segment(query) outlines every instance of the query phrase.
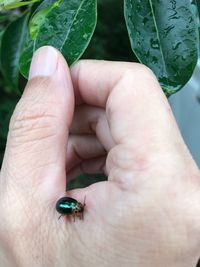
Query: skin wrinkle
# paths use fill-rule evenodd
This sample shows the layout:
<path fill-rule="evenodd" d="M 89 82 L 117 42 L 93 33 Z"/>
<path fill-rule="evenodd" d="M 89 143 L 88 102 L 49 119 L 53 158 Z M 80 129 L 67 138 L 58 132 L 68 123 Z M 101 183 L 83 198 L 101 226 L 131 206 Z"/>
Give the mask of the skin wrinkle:
<path fill-rule="evenodd" d="M 43 243 L 45 248 L 46 244 L 46 240 L 43 240 L 41 233 L 44 234 L 44 230 L 47 229 L 48 231 L 49 227 L 47 227 L 47 223 L 49 220 L 49 216 L 48 211 L 44 213 L 44 211 L 42 208 L 41 212 L 39 212 L 37 217 L 35 213 L 33 214 L 32 215 L 30 210 L 30 215 L 28 219 L 31 231 L 32 235 L 30 236 L 30 240 L 28 246 L 29 248 L 34 247 L 39 245 L 36 245 L 40 243 L 40 247 L 41 247 Z M 23 232 L 17 237 L 16 235 L 16 243 L 19 243 L 18 240 L 23 240 L 23 238 L 25 238 L 27 243 L 27 234 L 24 234 Z M 35 225 L 35 231 L 33 231 L 33 223 L 32 216 L 34 216 L 35 220 L 34 220 L 35 222 L 38 221 L 37 225 Z M 39 226 L 43 225 L 41 223 L 44 219 L 46 223 L 44 229 Z M 21 209 L 25 212 L 26 211 L 26 207 L 25 207 Z M 33 198 L 32 204 L 33 203 L 36 203 Z M 41 255 L 43 255 L 43 251 L 41 249 Z M 24 206 L 23 205 L 23 200 L 20 205 Z M 24 229 L 24 231 L 26 231 L 31 232 L 27 229 L 28 230 Z M 36 259 L 37 260 L 37 258 L 36 256 L 35 260 L 33 260 L 34 263 Z M 39 239 L 37 242 L 37 238 L 40 238 L 40 242 Z M 46 260 L 50 258 L 48 257 L 46 257 Z M 33 256 L 32 254 L 33 258 L 34 259 L 34 255 Z M 39 259 L 41 260 L 41 256 L 40 258 Z M 25 221 L 24 218 L 23 221 Z M 35 236 L 36 238 L 36 239 L 34 238 Z M 21 254 L 22 256 L 24 255 L 22 254 Z M 21 266 L 21 264 L 18 265 Z M 23 251 L 23 246 L 22 249 Z M 18 197 L 17 199 L 19 199 Z M 42 214 L 42 216 L 40 215 Z M 14 232 L 16 232 L 15 230 Z M 11 236 L 13 236 L 12 234 Z M 29 260 L 31 260 L 30 258 Z M 33 196 L 33 193 L 32 194 Z M 32 244 L 34 245 L 31 245 Z M 23 259 L 22 260 L 23 262 Z"/>
<path fill-rule="evenodd" d="M 98 152 L 98 156 L 105 155 L 105 153 L 98 140 L 93 136 L 83 135 L 85 136 L 74 135 L 70 137 L 69 136 L 69 141 L 67 151 L 67 164 L 66 168 L 67 172 L 68 172 L 76 166 L 82 162 L 88 162 L 86 161 L 92 157 L 96 158 L 95 157 L 95 156 Z M 89 146 L 91 148 L 88 150 Z"/>
<path fill-rule="evenodd" d="M 32 168 L 32 174 L 37 173 L 38 170 L 39 172 L 42 168 L 47 167 L 56 167 L 58 160 L 54 160 L 56 159 L 56 157 L 53 159 L 48 159 L 48 161 L 42 162 L 40 159 L 42 153 L 48 153 L 48 150 L 50 151 L 50 149 L 51 148 L 43 150 L 45 149 L 40 147 L 37 148 L 39 149 L 34 151 L 38 153 L 35 153 L 31 150 L 27 149 L 26 153 L 30 156 L 34 155 L 32 156 L 38 155 L 38 159 L 37 157 L 34 162 L 37 163 L 37 167 L 34 168 L 34 171 Z M 30 173 L 30 169 L 29 168 L 26 172 L 25 169 L 22 174 L 16 165 L 16 167 L 15 168 L 16 163 L 12 163 L 14 164 L 11 164 L 10 168 L 12 172 L 13 173 L 18 177 L 24 178 L 28 177 L 29 173 Z M 25 156 L 23 156 L 23 150 L 21 153 L 17 153 L 10 155 L 10 158 L 22 155 L 22 159 L 20 163 L 20 166 L 22 169 L 30 166 L 31 165 L 24 160 L 26 160 Z"/>
<path fill-rule="evenodd" d="M 69 171 L 67 173 L 67 178 L 68 182 L 72 180 L 83 173 L 93 174 L 95 169 L 95 173 L 99 174 L 105 173 L 104 171 L 106 158 L 104 157 L 100 157 L 92 160 L 87 160 L 83 162 L 77 166 L 73 168 Z M 92 167 L 88 166 L 91 165 Z M 102 168 L 101 166 L 103 166 L 103 169 Z"/>
<path fill-rule="evenodd" d="M 76 65 L 77 79 L 77 84 L 75 84 L 75 89 L 78 88 L 80 88 L 80 86 L 83 81 L 80 82 L 80 74 L 82 71 L 82 61 L 80 60 L 78 65 Z M 84 97 L 81 93 L 79 89 L 78 93 L 77 95 L 77 90 L 75 90 L 76 93 L 75 94 L 77 97 L 77 99 L 80 95 L 80 99 L 78 99 L 78 103 L 80 103 L 80 100 L 82 104 L 83 102 L 87 103 L 89 105 L 92 103 L 88 103 L 85 101 L 83 101 Z M 97 106 L 99 107 L 103 107 L 105 105 L 107 98 L 106 96 L 104 101 L 102 105 L 101 101 L 99 102 Z M 99 88 L 98 84 L 97 83 L 96 87 Z M 101 90 L 97 90 L 97 92 L 101 92 Z M 102 95 L 102 93 L 100 93 L 100 98 Z M 97 94 L 96 97 L 98 98 Z M 109 95 L 109 92 L 108 93 Z"/>
<path fill-rule="evenodd" d="M 32 116 L 28 114 L 34 113 L 31 109 L 30 111 L 26 110 L 21 113 L 21 112 L 14 116 L 10 124 L 10 129 L 11 137 L 15 137 L 15 133 L 17 137 L 18 135 L 19 134 L 26 135 L 27 133 L 31 134 L 33 130 L 35 130 L 43 128 L 49 129 L 50 128 L 55 134 L 58 130 L 58 128 L 56 132 L 56 126 L 60 124 L 58 117 L 52 115 L 47 111 L 42 108 L 43 109 L 34 111 L 35 114 Z M 52 120 L 56 122 L 52 124 Z"/>
<path fill-rule="evenodd" d="M 78 107 L 76 111 L 74 116 L 74 120 L 70 128 L 70 133 L 73 134 L 80 134 L 81 131 L 85 133 L 85 134 L 96 135 L 97 139 L 102 143 L 101 146 L 103 146 L 105 150 L 110 150 L 111 147 L 115 145 L 110 134 L 109 126 L 105 115 L 105 112 L 102 112 L 102 109 L 95 107 L 90 107 L 86 105 L 83 105 Z"/>
<path fill-rule="evenodd" d="M 132 151 L 130 146 L 122 144 L 120 144 L 116 146 L 109 152 L 107 159 L 107 163 L 106 164 L 108 172 L 110 172 L 112 167 L 113 168 L 118 168 L 122 170 L 127 169 L 130 171 L 138 172 L 139 171 L 143 171 L 147 170 L 151 165 L 152 167 L 153 159 L 149 157 L 147 158 L 143 153 L 141 148 L 141 150 L 137 150 L 141 153 L 136 155 Z M 122 154 L 120 153 L 123 149 L 124 153 Z M 157 157 L 154 161 L 156 163 Z"/>
<path fill-rule="evenodd" d="M 95 168 L 98 173 L 103 173 L 103 168 L 105 164 L 105 157 L 96 157 L 98 158 L 94 158 L 94 159 L 83 162 L 82 163 L 80 166 L 81 170 L 80 168 L 81 171 L 80 174 L 83 173 L 91 173 L 91 174 L 95 171 L 90 172 L 92 171 L 88 171 L 88 166 L 86 165 L 92 165 L 96 160 L 97 165 L 96 163 L 97 166 L 94 166 L 97 168 Z"/>

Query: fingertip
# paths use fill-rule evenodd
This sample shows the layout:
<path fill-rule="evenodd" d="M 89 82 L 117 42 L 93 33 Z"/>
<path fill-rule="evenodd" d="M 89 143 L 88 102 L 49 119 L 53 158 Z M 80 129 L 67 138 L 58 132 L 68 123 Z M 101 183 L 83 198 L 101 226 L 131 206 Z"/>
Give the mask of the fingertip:
<path fill-rule="evenodd" d="M 54 48 L 50 46 L 43 46 L 36 50 L 32 58 L 29 74 L 28 80 L 30 80 L 36 77 L 41 76 L 47 77 L 53 75 L 55 72 L 57 68 L 58 58 L 58 51 Z"/>

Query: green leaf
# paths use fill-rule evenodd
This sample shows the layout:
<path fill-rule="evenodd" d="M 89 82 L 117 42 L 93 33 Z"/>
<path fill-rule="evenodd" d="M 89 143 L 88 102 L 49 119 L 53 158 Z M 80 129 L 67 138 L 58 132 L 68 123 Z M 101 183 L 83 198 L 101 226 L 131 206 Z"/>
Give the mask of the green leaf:
<path fill-rule="evenodd" d="M 4 23 L 7 19 L 7 15 L 5 14 L 0 14 L 0 23 Z"/>
<path fill-rule="evenodd" d="M 26 36 L 28 32 L 28 28 L 27 24 L 29 16 L 29 13 L 25 13 L 24 15 L 11 23 L 7 28 L 3 34 L 1 44 L 0 59 L 2 72 L 7 82 L 15 93 L 18 93 L 19 71 L 19 59 L 25 40 Z"/>
<path fill-rule="evenodd" d="M 97 17 L 97 5 L 96 0 L 75 0 L 71 1 L 61 0 L 53 1 L 45 0 L 37 9 L 30 20 L 29 29 L 29 35 L 28 37 L 20 59 L 20 69 L 22 74 L 27 78 L 31 60 L 34 51 L 40 47 L 46 45 L 51 45 L 61 51 L 68 63 L 70 65 L 79 59 L 87 47 L 93 34 L 96 25 Z"/>
<path fill-rule="evenodd" d="M 39 0 L 24 1 L 22 0 L 0 0 L 0 11 L 3 10 L 13 9 L 16 8 L 27 5 L 32 4 L 38 1 L 41 1 Z"/>
<path fill-rule="evenodd" d="M 139 60 L 153 70 L 159 81 L 163 89 L 168 96 L 179 90 L 185 85 L 192 75 L 198 59 L 198 27 L 196 22 L 196 18 L 194 14 L 189 0 L 142 0 L 125 0 L 125 17 L 132 48 Z"/>

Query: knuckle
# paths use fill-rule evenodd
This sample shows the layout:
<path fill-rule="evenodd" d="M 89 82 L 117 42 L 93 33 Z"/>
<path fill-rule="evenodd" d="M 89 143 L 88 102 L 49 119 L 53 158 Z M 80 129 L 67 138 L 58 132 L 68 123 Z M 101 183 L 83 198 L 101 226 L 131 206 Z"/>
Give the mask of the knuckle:
<path fill-rule="evenodd" d="M 145 152 L 141 151 L 138 150 L 134 152 L 134 151 L 130 144 L 121 144 L 117 146 L 116 146 L 111 150 L 110 151 L 107 158 L 107 166 L 109 169 L 114 168 L 116 168 L 124 170 L 128 170 L 133 172 L 142 171 L 146 171 L 152 163 L 150 158 L 145 155 Z"/>
<path fill-rule="evenodd" d="M 9 134 L 13 141 L 14 138 L 15 143 L 19 144 L 34 141 L 41 140 L 56 134 L 58 124 L 56 115 L 52 114 L 51 108 L 46 105 L 40 104 L 34 104 L 29 106 L 21 100 L 17 106 L 12 116 L 9 127 Z"/>
<path fill-rule="evenodd" d="M 155 77 L 154 73 L 153 72 L 150 68 L 145 65 L 140 63 L 139 65 L 138 63 L 138 67 L 139 71 L 143 73 L 143 75 L 148 76 L 152 77 L 151 78 Z"/>
<path fill-rule="evenodd" d="M 142 78 L 146 77 L 152 79 L 156 79 L 155 75 L 151 69 L 145 65 L 140 63 L 129 63 L 129 64 L 126 69 L 124 73 L 124 75 L 131 76 L 133 76 L 133 72 L 138 78 L 144 77 Z"/>
<path fill-rule="evenodd" d="M 153 92 L 157 94 L 158 91 L 160 91 L 160 87 L 157 79 L 155 75 L 151 69 L 144 65 L 139 63 L 129 63 L 125 69 L 122 75 L 119 80 L 119 82 L 121 82 L 125 84 L 126 85 L 128 84 L 134 86 L 135 89 L 139 88 L 138 89 L 140 90 L 134 90 L 136 91 L 140 93 L 140 94 L 144 92 L 143 90 L 147 91 L 146 90 L 146 88 L 151 88 L 151 92 Z"/>

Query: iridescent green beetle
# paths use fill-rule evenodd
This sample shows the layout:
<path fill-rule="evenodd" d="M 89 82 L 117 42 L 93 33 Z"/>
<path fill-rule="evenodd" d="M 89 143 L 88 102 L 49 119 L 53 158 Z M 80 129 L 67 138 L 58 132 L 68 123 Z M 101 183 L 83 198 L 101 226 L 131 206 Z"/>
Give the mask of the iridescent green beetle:
<path fill-rule="evenodd" d="M 61 214 L 59 218 L 59 220 L 62 216 L 71 215 L 73 216 L 75 222 L 75 218 L 78 217 L 83 220 L 84 210 L 85 204 L 86 206 L 85 201 L 86 197 L 84 198 L 84 202 L 83 204 L 72 198 L 68 197 L 64 197 L 60 199 L 59 199 L 56 204 L 56 208 L 57 212 Z"/>

